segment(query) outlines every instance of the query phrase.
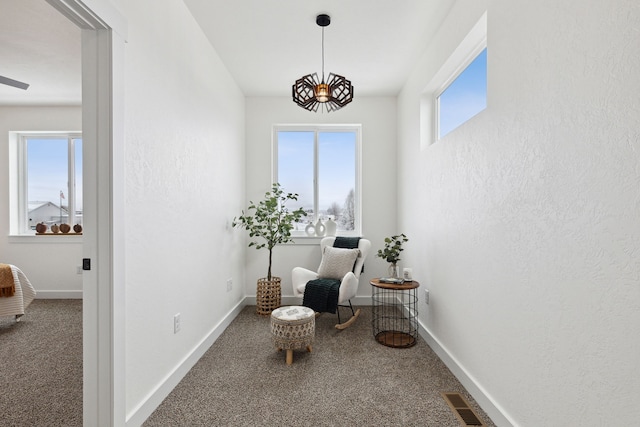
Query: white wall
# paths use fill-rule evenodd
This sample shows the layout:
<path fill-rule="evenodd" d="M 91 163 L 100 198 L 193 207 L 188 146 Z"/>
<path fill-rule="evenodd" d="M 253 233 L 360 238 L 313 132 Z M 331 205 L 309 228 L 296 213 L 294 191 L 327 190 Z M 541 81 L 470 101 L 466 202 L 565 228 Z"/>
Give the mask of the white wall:
<path fill-rule="evenodd" d="M 356 97 L 353 102 L 342 109 L 331 113 L 311 113 L 297 106 L 290 98 L 278 97 L 249 97 L 246 101 L 246 134 L 247 140 L 246 163 L 247 167 L 246 186 L 247 203 L 251 200 L 258 202 L 271 187 L 272 126 L 276 124 L 314 124 L 329 123 L 362 125 L 362 210 L 363 236 L 371 240 L 375 249 L 382 247 L 384 237 L 395 233 L 396 213 L 393 207 L 396 199 L 396 174 L 394 168 L 396 161 L 396 106 L 395 97 L 384 97 L 376 98 Z M 296 239 L 296 244 L 278 246 L 274 249 L 273 274 L 282 278 L 282 288 L 283 302 L 294 301 L 291 285 L 291 269 L 298 265 L 316 270 L 320 262 L 319 244 L 317 240 Z M 245 291 L 247 295 L 255 297 L 257 279 L 267 275 L 268 253 L 266 249 L 256 250 L 250 247 L 246 253 Z M 361 277 L 358 295 L 364 297 L 357 302 L 370 304 L 370 278 L 386 274 L 386 263 L 372 255 L 365 263 L 365 272 Z M 246 231 L 236 230 L 243 233 L 241 238 L 246 239 Z"/>
<path fill-rule="evenodd" d="M 640 377 L 638 373 L 640 320 L 640 156 L 640 103 L 640 46 L 637 42 L 640 23 L 640 7 L 632 0 L 514 2 L 510 0 L 459 0 L 417 65 L 399 97 L 400 227 L 410 236 L 419 236 L 405 258 L 414 265 L 414 275 L 430 289 L 430 305 L 420 304 L 420 318 L 430 333 L 505 416 L 500 422 L 525 426 L 608 425 L 636 425 L 639 414 Z M 441 141 L 420 150 L 419 99 L 430 79 L 487 7 L 488 13 L 488 109 Z"/>
<path fill-rule="evenodd" d="M 126 263 L 126 413 L 132 425 L 145 418 L 176 376 L 229 313 L 243 300 L 244 289 L 236 284 L 230 293 L 226 291 L 226 280 L 241 278 L 244 246 L 229 228 L 233 215 L 241 209 L 244 201 L 244 97 L 182 2 L 163 1 L 160 8 L 154 0 L 120 1 L 119 7 L 128 24 L 129 32 L 126 46 L 125 107 Z M 181 332 L 174 334 L 173 317 L 181 313 Z"/>
<path fill-rule="evenodd" d="M 9 235 L 10 207 L 9 185 L 10 181 L 10 169 L 15 168 L 15 160 L 9 157 L 8 133 L 14 131 L 81 131 L 81 107 L 66 107 L 0 107 L 0 172 L 0 255 L 0 262 L 15 264 L 25 273 L 38 293 L 38 298 L 80 298 L 82 291 L 82 275 L 77 274 L 77 266 L 81 266 L 82 252 L 82 241 L 80 236 L 23 236 L 15 237 Z"/>

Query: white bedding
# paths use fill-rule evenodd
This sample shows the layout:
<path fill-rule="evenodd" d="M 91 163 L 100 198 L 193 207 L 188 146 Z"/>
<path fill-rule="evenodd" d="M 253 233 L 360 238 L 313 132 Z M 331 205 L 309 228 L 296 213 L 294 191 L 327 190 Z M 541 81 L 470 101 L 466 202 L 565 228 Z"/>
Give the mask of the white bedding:
<path fill-rule="evenodd" d="M 19 316 L 24 315 L 26 309 L 36 296 L 36 292 L 35 290 L 26 276 L 19 268 L 13 265 L 10 265 L 12 271 L 15 284 L 15 294 L 10 297 L 0 297 L 0 316 Z"/>

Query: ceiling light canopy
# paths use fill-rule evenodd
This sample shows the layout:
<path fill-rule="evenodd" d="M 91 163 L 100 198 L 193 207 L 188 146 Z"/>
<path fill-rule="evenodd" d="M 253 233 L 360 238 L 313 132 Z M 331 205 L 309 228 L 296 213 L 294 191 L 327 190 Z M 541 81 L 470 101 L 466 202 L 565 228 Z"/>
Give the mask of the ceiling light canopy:
<path fill-rule="evenodd" d="M 353 100 L 353 87 L 350 81 L 344 77 L 330 72 L 325 82 L 324 63 L 324 28 L 330 24 L 330 17 L 325 14 L 321 14 L 316 17 L 316 22 L 318 26 L 322 27 L 322 80 L 319 80 L 317 73 L 309 74 L 304 76 L 297 80 L 292 87 L 292 96 L 295 103 L 306 110 L 316 112 L 319 106 L 323 106 L 329 112 L 337 110 L 345 106 Z"/>

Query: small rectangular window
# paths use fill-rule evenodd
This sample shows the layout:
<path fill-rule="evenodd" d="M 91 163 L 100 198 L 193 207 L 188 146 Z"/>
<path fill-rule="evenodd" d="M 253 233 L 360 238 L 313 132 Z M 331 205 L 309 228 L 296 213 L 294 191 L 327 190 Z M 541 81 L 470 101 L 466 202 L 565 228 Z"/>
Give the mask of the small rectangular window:
<path fill-rule="evenodd" d="M 473 60 L 436 98 L 437 130 L 438 140 L 461 125 L 486 108 L 487 104 L 487 51 L 485 47 Z"/>
<path fill-rule="evenodd" d="M 342 126 L 277 126 L 274 131 L 275 145 L 274 174 L 275 180 L 281 184 L 286 192 L 298 193 L 299 197 L 297 207 L 302 206 L 308 214 L 303 223 L 295 225 L 297 233 L 302 235 L 307 223 L 314 223 L 319 219 L 324 222 L 329 219 L 336 221 L 338 233 L 345 235 L 360 233 L 358 190 L 360 128 L 353 126 L 348 127 Z"/>
<path fill-rule="evenodd" d="M 82 137 L 78 134 L 61 133 L 41 134 L 25 134 L 18 134 L 18 206 L 16 211 L 19 212 L 17 228 L 20 234 L 33 234 L 38 223 L 45 223 L 49 228 L 53 225 L 65 223 L 71 225 L 82 224 L 83 213 L 82 192 Z"/>

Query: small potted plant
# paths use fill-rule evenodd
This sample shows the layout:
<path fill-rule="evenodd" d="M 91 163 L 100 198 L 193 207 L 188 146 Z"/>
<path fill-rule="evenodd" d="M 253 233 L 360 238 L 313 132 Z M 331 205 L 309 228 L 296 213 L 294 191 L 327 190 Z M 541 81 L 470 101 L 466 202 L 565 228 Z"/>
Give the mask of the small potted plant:
<path fill-rule="evenodd" d="M 273 248 L 278 244 L 292 242 L 291 233 L 295 223 L 308 214 L 301 207 L 291 212 L 286 206 L 287 201 L 297 201 L 299 195 L 295 193 L 285 193 L 279 183 L 274 183 L 271 190 L 265 193 L 264 199 L 258 203 L 250 202 L 247 212 L 243 211 L 241 215 L 233 219 L 233 226 L 246 229 L 249 233 L 251 240 L 247 246 L 258 249 L 267 248 L 269 252 L 267 276 L 258 280 L 257 287 L 256 302 L 258 314 L 267 315 L 274 309 L 280 306 L 280 289 L 281 277 L 272 276 L 272 256 Z"/>
<path fill-rule="evenodd" d="M 384 239 L 385 244 L 384 249 L 379 249 L 376 256 L 382 258 L 390 263 L 389 270 L 389 277 L 396 278 L 400 277 L 399 270 L 397 264 L 400 260 L 400 252 L 403 251 L 402 244 L 408 241 L 408 237 L 404 234 L 394 235 Z"/>

